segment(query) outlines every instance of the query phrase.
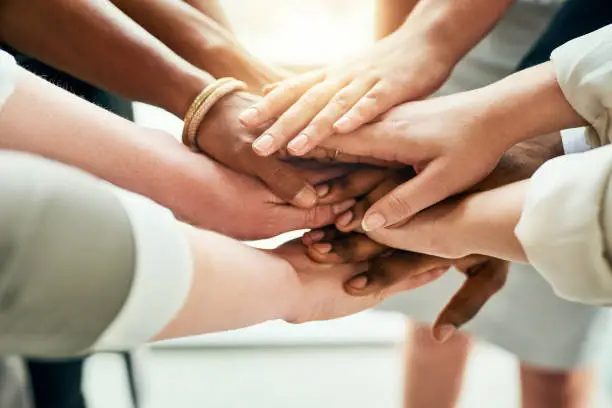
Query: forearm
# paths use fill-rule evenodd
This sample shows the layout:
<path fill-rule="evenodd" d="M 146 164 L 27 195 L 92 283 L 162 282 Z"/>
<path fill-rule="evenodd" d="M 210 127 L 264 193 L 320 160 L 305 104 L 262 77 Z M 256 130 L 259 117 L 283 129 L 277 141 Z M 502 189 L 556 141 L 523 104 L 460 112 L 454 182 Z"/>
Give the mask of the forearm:
<path fill-rule="evenodd" d="M 288 318 L 291 300 L 296 296 L 289 291 L 298 283 L 296 272 L 288 262 L 264 251 L 258 250 L 226 237 L 210 232 L 183 226 L 183 230 L 191 245 L 194 275 L 188 298 L 181 309 L 174 318 L 157 337 L 157 340 L 173 338 L 240 328 L 271 320 Z"/>
<path fill-rule="evenodd" d="M 491 134 L 491 143 L 504 146 L 508 149 L 516 144 L 540 135 L 556 132 L 565 129 L 587 125 L 585 120 L 573 109 L 564 96 L 559 86 L 552 63 L 548 62 L 537 66 L 521 71 L 493 84 L 471 92 L 474 97 L 473 102 L 482 107 L 478 109 L 482 118 L 481 122 L 484 130 Z"/>
<path fill-rule="evenodd" d="M 215 163 L 203 156 L 189 152 L 170 135 L 140 127 L 84 101 L 21 69 L 20 78 L 14 93 L 8 100 L 0 113 L 0 148 L 31 152 L 75 166 L 126 189 L 146 196 L 180 214 L 182 206 L 188 205 L 186 197 L 196 200 L 203 208 L 210 207 L 214 198 L 214 179 L 219 172 Z"/>
<path fill-rule="evenodd" d="M 216 77 L 235 77 L 247 83 L 253 92 L 259 92 L 262 86 L 281 79 L 283 73 L 259 61 L 247 52 L 235 38 L 232 33 L 211 18 L 184 2 L 173 0 L 152 0 L 146 3 L 138 0 L 112 0 L 116 5 L 139 24 L 183 58 L 199 68 Z"/>
<path fill-rule="evenodd" d="M 0 38 L 15 48 L 55 67 L 105 89 L 129 98 L 159 106 L 179 116 L 183 115 L 194 98 L 213 78 L 182 59 L 109 2 L 103 1 L 37 0 L 6 0 L 0 7 Z"/>
<path fill-rule="evenodd" d="M 437 0 L 419 0 L 414 8 L 399 30 L 411 35 L 417 35 L 422 36 L 437 48 L 442 49 L 450 64 L 454 65 L 486 35 L 495 25 L 513 2 L 513 0 L 471 0 L 459 1 Z"/>
<path fill-rule="evenodd" d="M 398 29 L 406 20 L 410 13 L 415 7 L 419 0 L 376 0 L 376 20 L 375 35 L 378 40 L 389 35 Z"/>
<path fill-rule="evenodd" d="M 469 253 L 476 253 L 516 262 L 527 262 L 526 256 L 522 247 L 514 232 L 520 218 L 528 184 L 528 179 L 487 191 L 476 193 L 463 199 L 453 212 L 450 219 L 454 220 L 449 225 L 449 233 L 456 237 L 456 242 L 464 242 Z"/>
<path fill-rule="evenodd" d="M 138 0 L 112 0 L 113 3 L 148 31 L 189 62 L 209 72 L 215 76 L 223 75 L 223 69 L 222 62 L 225 55 L 233 51 L 233 46 L 237 46 L 230 33 L 211 18 L 203 14 L 185 2 L 170 0 L 150 0 L 146 5 Z"/>

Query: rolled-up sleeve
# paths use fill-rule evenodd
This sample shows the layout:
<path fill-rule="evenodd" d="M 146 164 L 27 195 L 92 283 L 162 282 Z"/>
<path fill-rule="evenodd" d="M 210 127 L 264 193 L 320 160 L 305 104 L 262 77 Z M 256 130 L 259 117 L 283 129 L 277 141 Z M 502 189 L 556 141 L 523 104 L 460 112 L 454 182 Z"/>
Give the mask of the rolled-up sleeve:
<path fill-rule="evenodd" d="M 596 305 L 612 305 L 612 195 L 612 145 L 586 152 L 557 158 L 546 163 L 535 173 L 530 182 L 522 216 L 515 232 L 525 251 L 529 261 L 549 282 L 557 294 L 569 300 Z"/>
<path fill-rule="evenodd" d="M 0 352 L 38 356 L 69 356 L 99 349 L 126 349 L 150 340 L 170 321 L 186 299 L 191 277 L 191 261 L 187 243 L 177 230 L 176 223 L 169 211 L 142 197 L 120 190 L 74 168 L 35 156 L 10 152 L 0 152 L 0 287 Z"/>
<path fill-rule="evenodd" d="M 551 59 L 554 65 L 558 82 L 567 100 L 572 106 L 591 126 L 587 131 L 587 136 L 589 144 L 594 147 L 610 144 L 612 136 L 612 24 L 593 32 L 573 40 L 559 47 L 552 52 Z"/>

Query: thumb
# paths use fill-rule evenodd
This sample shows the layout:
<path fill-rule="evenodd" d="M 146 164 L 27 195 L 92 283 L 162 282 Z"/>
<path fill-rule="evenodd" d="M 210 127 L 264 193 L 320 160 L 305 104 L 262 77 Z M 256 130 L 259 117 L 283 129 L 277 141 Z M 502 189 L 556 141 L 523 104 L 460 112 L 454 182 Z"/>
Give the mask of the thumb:
<path fill-rule="evenodd" d="M 318 200 L 316 192 L 314 188 L 298 170 L 289 164 L 282 162 L 275 157 L 260 157 L 255 160 L 254 170 L 257 175 L 267 186 L 273 193 L 286 202 L 288 202 L 300 208 L 311 208 L 315 206 Z"/>
<path fill-rule="evenodd" d="M 372 231 L 380 228 L 392 226 L 408 219 L 420 211 L 433 205 L 447 198 L 461 189 L 460 184 L 455 181 L 451 170 L 439 162 L 434 161 L 425 167 L 425 169 L 414 178 L 399 186 L 376 202 L 367 212 L 364 218 L 362 226 L 365 231 Z"/>

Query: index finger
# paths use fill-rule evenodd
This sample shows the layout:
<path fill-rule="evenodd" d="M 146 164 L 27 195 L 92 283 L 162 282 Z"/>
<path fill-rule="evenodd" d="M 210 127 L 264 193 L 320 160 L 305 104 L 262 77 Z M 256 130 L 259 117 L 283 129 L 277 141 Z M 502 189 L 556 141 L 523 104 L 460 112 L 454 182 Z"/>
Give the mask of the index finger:
<path fill-rule="evenodd" d="M 241 113 L 239 117 L 240 122 L 246 127 L 253 128 L 261 125 L 267 121 L 271 120 L 279 116 L 298 100 L 305 92 L 325 78 L 324 71 L 311 72 L 274 84 L 274 88 L 270 90 L 266 94 L 262 99 L 250 108 Z"/>
<path fill-rule="evenodd" d="M 491 258 L 483 263 L 474 265 L 466 270 L 467 279 L 445 307 L 436 320 L 433 327 L 433 334 L 436 340 L 443 342 L 450 338 L 455 331 L 475 317 L 488 300 L 504 286 L 507 277 L 509 266 L 507 262 Z"/>

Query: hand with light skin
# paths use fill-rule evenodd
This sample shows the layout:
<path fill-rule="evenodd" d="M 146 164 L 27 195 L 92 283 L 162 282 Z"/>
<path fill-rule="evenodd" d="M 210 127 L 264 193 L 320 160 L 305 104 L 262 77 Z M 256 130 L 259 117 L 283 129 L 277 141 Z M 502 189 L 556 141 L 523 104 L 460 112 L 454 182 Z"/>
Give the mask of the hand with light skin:
<path fill-rule="evenodd" d="M 185 226 L 184 232 L 191 248 L 193 263 L 193 277 L 187 300 L 171 322 L 156 336 L 158 340 L 234 329 L 272 320 L 281 319 L 291 323 L 333 319 L 356 313 L 372 307 L 393 294 L 413 288 L 439 276 L 440 272 L 428 272 L 437 265 L 431 262 L 417 262 L 413 259 L 391 257 L 379 260 L 373 266 L 368 262 L 360 262 L 325 264 L 315 262 L 308 257 L 308 250 L 298 239 L 271 250 L 258 250 L 226 237 L 214 233 Z M 361 276 L 372 267 L 382 269 L 398 278 L 375 290 L 354 297 L 346 291 L 346 283 Z"/>
<path fill-rule="evenodd" d="M 496 83 L 480 89 L 417 102 L 410 102 L 393 109 L 372 124 L 368 124 L 349 134 L 333 136 L 321 144 L 322 148 L 344 154 L 371 157 L 412 165 L 419 173 L 416 177 L 398 187 L 382 198 L 369 209 L 364 219 L 363 228 L 367 231 L 392 226 L 408 219 L 420 211 L 455 194 L 465 191 L 486 177 L 495 167 L 505 151 L 520 142 L 542 134 L 583 125 L 585 120 L 577 114 L 565 99 L 557 82 L 554 69 L 550 62 L 512 75 Z"/>
<path fill-rule="evenodd" d="M 344 133 L 352 131 L 374 119 L 394 106 L 410 100 L 417 100 L 428 96 L 439 88 L 447 78 L 455 65 L 493 26 L 510 4 L 510 0 L 489 1 L 479 0 L 468 0 L 460 3 L 441 0 L 424 0 L 418 2 L 406 21 L 397 31 L 354 58 L 318 71 L 287 79 L 266 89 L 267 94 L 264 99 L 242 114 L 241 119 L 246 126 L 253 127 L 261 126 L 271 119 L 275 121 L 253 145 L 256 152 L 265 157 L 286 146 L 290 153 L 299 156 L 304 155 L 333 133 Z M 476 9 L 479 18 L 474 19 Z"/>
<path fill-rule="evenodd" d="M 396 228 L 382 229 L 370 232 L 367 236 L 361 233 L 361 219 L 370 206 L 381 197 L 415 175 L 410 169 L 400 170 L 382 170 L 377 174 L 371 174 L 368 184 L 372 189 L 351 210 L 339 217 L 335 227 L 312 231 L 304 235 L 303 242 L 309 246 L 309 256 L 319 262 L 331 263 L 359 262 L 378 257 L 398 256 L 420 258 L 424 262 L 435 262 L 443 269 L 453 266 L 467 276 L 466 281 L 440 314 L 434 325 L 433 335 L 439 340 L 445 340 L 458 328 L 472 318 L 491 296 L 503 287 L 508 271 L 507 263 L 497 258 L 524 261 L 524 255 L 513 233 L 522 196 L 520 180 L 528 178 L 547 160 L 564 154 L 559 133 L 552 133 L 518 144 L 506 152 L 492 174 L 470 190 L 473 194 L 448 200 L 420 213 L 406 224 Z M 389 275 L 386 271 L 367 274 L 365 279 L 352 280 L 347 287 L 349 293 L 357 294 L 378 288 L 403 276 L 400 269 L 400 277 Z M 350 184 L 364 184 L 365 180 L 357 181 L 364 175 L 355 175 Z M 396 251 L 395 247 L 415 252 Z M 490 256 L 471 255 L 476 253 Z"/>

